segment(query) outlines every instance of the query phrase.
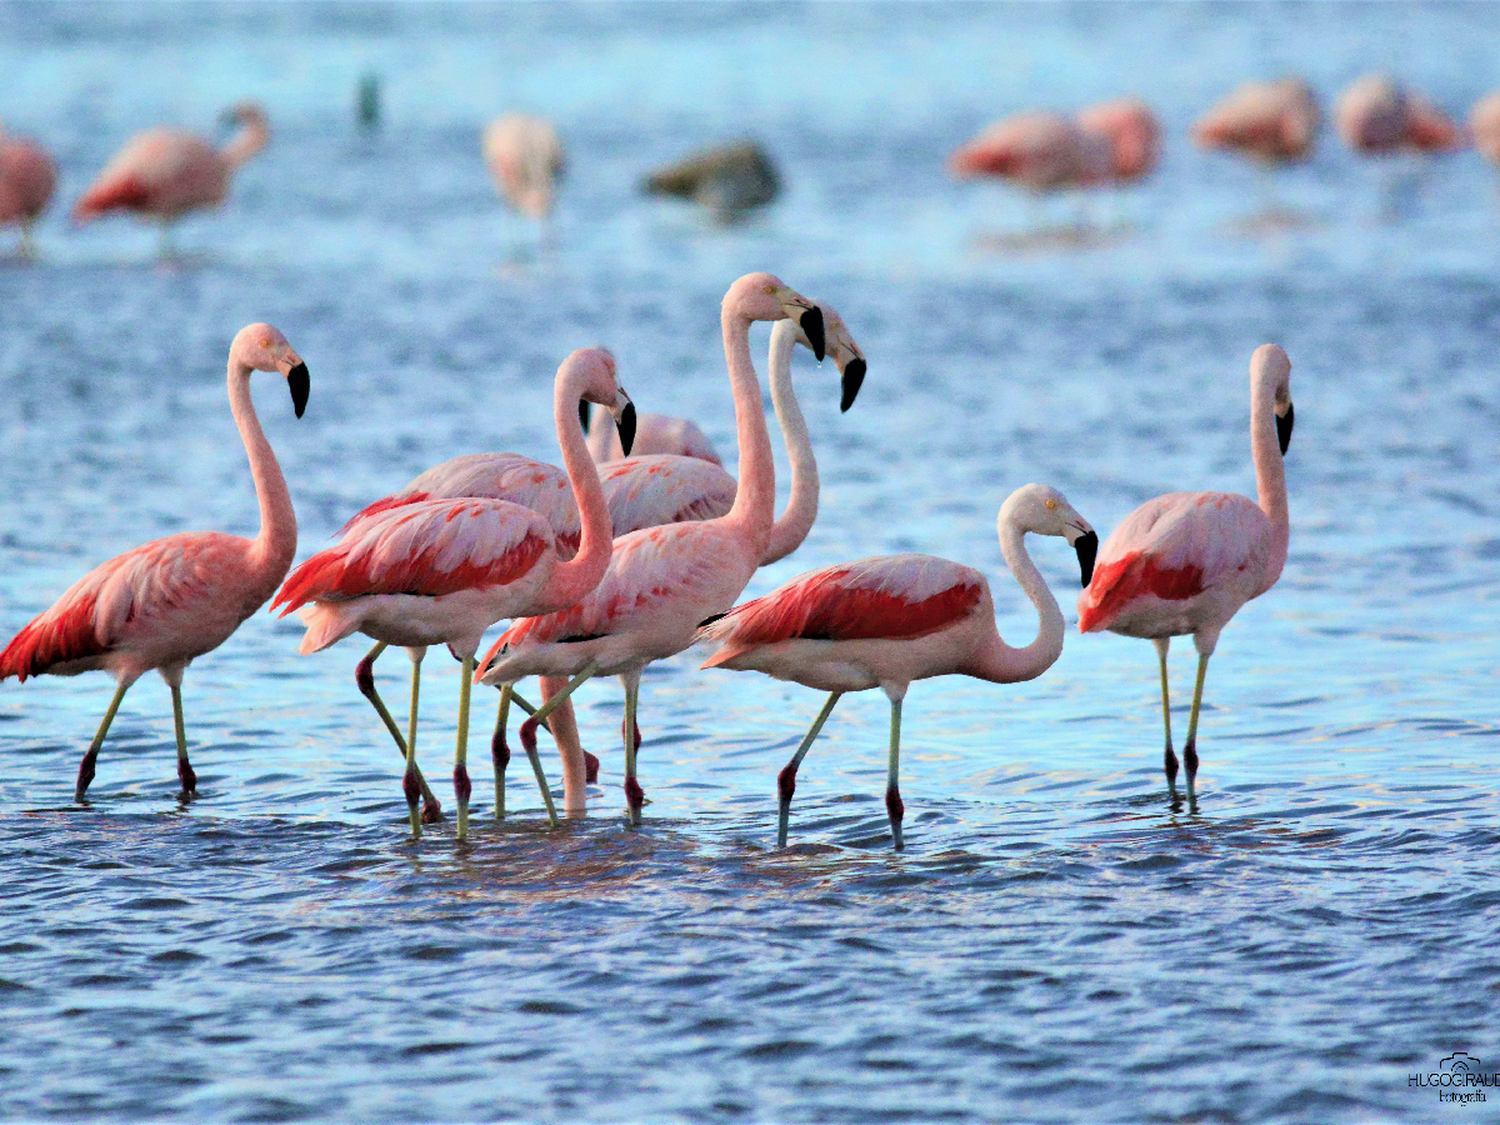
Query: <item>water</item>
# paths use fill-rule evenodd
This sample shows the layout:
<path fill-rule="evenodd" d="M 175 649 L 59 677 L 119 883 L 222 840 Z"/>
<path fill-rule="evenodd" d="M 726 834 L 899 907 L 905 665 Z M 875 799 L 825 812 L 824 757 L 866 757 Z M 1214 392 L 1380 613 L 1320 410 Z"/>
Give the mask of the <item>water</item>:
<path fill-rule="evenodd" d="M 1141 500 L 1174 487 L 1249 489 L 1246 362 L 1268 338 L 1291 353 L 1298 425 L 1289 457 L 1292 551 L 1282 582 L 1227 629 L 1209 675 L 1197 811 L 1170 805 L 1161 774 L 1154 654 L 1142 641 L 1072 634 L 1055 669 L 1033 684 L 919 683 L 905 707 L 906 853 L 890 852 L 882 801 L 886 703 L 846 696 L 801 772 L 789 852 L 774 853 L 774 777 L 820 704 L 813 692 L 747 675 L 697 672 L 693 653 L 652 668 L 643 687 L 645 826 L 622 828 L 617 685 L 586 685 L 579 720 L 605 767 L 588 819 L 549 833 L 518 770 L 509 822 L 479 815 L 466 848 L 444 826 L 409 843 L 392 745 L 351 683 L 358 644 L 299 659 L 296 628 L 260 613 L 184 682 L 199 796 L 178 800 L 167 693 L 153 676 L 128 695 L 84 809 L 70 803 L 74 770 L 110 693 L 99 675 L 0 688 L 0 1117 L 702 1120 L 1440 1120 L 1454 1110 L 1407 1081 L 1457 1051 L 1492 1059 L 1496 989 L 1500 575 L 1496 178 L 1472 152 L 1423 164 L 1357 162 L 1326 133 L 1313 163 L 1274 179 L 1189 149 L 1183 133 L 1196 113 L 1241 78 L 1300 70 L 1328 97 L 1367 66 L 1394 68 L 1458 111 L 1489 88 L 1500 9 L 1490 6 L 192 6 L 67 4 L 0 8 L 0 114 L 56 151 L 62 180 L 36 265 L 0 265 L 0 632 L 13 633 L 91 565 L 146 538 L 199 526 L 253 532 L 256 506 L 222 388 L 227 341 L 249 320 L 275 322 L 309 361 L 313 398 L 299 423 L 275 379 L 256 385 L 257 405 L 290 480 L 308 555 L 356 508 L 451 454 L 500 448 L 556 457 L 547 421 L 552 370 L 573 346 L 607 343 L 640 407 L 690 415 L 732 449 L 716 302 L 735 275 L 762 267 L 839 308 L 871 360 L 860 403 L 840 417 L 832 368 L 798 370 L 826 487 L 818 527 L 796 556 L 759 574 L 747 597 L 815 565 L 876 552 L 930 550 L 991 574 L 1003 636 L 1024 642 L 1036 620 L 1000 564 L 993 514 L 1009 490 L 1032 479 L 1055 484 L 1104 532 Z M 948 183 L 942 156 L 991 117 L 1024 104 L 1070 106 L 1135 89 L 1156 104 L 1169 134 L 1163 167 L 1144 187 L 1093 205 L 1089 241 L 1033 233 L 1074 219 L 1070 202 L 1029 209 L 1000 187 Z M 177 264 L 156 263 L 154 233 L 118 219 L 71 231 L 65 209 L 130 130 L 164 119 L 207 130 L 218 107 L 249 92 L 268 104 L 275 143 L 240 176 L 225 212 L 182 224 Z M 757 134 L 782 163 L 789 193 L 769 212 L 727 229 L 633 190 L 640 174 L 701 142 Z M 495 204 L 476 150 L 480 123 L 509 106 L 554 113 L 573 160 L 550 250 Z M 441 783 L 457 693 L 456 667 L 434 653 L 424 680 L 424 760 Z M 1056 539 L 1031 544 L 1071 620 L 1076 564 Z M 354 130 L 355 89 L 367 71 L 382 75 L 385 121 L 373 137 Z M 1172 661 L 1176 702 L 1187 703 L 1193 659 L 1182 643 Z M 399 710 L 405 662 L 394 654 L 380 681 Z"/>

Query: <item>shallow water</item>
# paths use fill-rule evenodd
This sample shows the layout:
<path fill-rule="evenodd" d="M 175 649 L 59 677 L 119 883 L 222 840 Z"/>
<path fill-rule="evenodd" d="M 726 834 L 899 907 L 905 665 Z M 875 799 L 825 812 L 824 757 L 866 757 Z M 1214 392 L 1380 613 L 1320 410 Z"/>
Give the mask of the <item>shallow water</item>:
<path fill-rule="evenodd" d="M 774 777 L 819 705 L 815 693 L 748 675 L 697 672 L 692 652 L 649 670 L 643 693 L 645 826 L 620 826 L 617 685 L 582 688 L 579 721 L 605 767 L 587 819 L 550 833 L 516 763 L 510 821 L 495 823 L 480 768 L 472 842 L 455 846 L 450 821 L 410 843 L 395 753 L 351 681 L 359 644 L 299 659 L 296 628 L 259 613 L 184 682 L 199 795 L 178 800 L 167 691 L 148 677 L 127 696 L 84 809 L 70 802 L 75 767 L 110 693 L 101 675 L 0 689 L 0 1117 L 642 1120 L 1438 1120 L 1464 1111 L 1407 1082 L 1456 1051 L 1495 1055 L 1500 586 L 1497 180 L 1472 152 L 1423 164 L 1357 162 L 1327 132 L 1312 164 L 1271 179 L 1187 148 L 1185 125 L 1240 77 L 1298 69 L 1327 97 L 1368 64 L 1393 67 L 1459 110 L 1493 84 L 1494 6 L 194 6 L 0 7 L 0 116 L 56 150 L 63 179 L 36 265 L 0 260 L 0 632 L 13 633 L 91 565 L 149 537 L 202 526 L 251 533 L 257 509 L 221 383 L 228 339 L 255 318 L 278 324 L 310 364 L 313 399 L 300 423 L 273 379 L 256 388 L 259 411 L 290 479 L 307 556 L 356 508 L 446 456 L 493 447 L 556 457 L 547 421 L 552 370 L 571 347 L 607 343 L 640 407 L 693 415 L 724 449 L 734 436 L 715 313 L 730 279 L 759 267 L 838 307 L 871 360 L 859 405 L 840 417 L 832 368 L 798 370 L 825 485 L 819 524 L 797 555 L 760 573 L 746 596 L 841 557 L 919 549 L 967 561 L 991 573 L 1002 635 L 1024 643 L 1036 618 L 1001 567 L 992 521 L 1003 496 L 1030 479 L 1056 484 L 1103 533 L 1142 499 L 1178 486 L 1249 490 L 1246 361 L 1269 338 L 1291 353 L 1298 423 L 1288 460 L 1293 533 L 1285 576 L 1226 630 L 1209 674 L 1197 808 L 1173 806 L 1162 780 L 1154 655 L 1142 641 L 1072 634 L 1055 669 L 1031 684 L 919 683 L 905 706 L 906 852 L 891 853 L 882 800 L 886 703 L 846 696 L 800 774 L 789 852 L 774 853 Z M 1000 187 L 949 184 L 941 157 L 992 116 L 1025 104 L 1073 105 L 1133 88 L 1156 104 L 1169 132 L 1163 167 L 1145 187 L 1094 203 L 1082 234 L 1069 201 L 1031 209 Z M 129 131 L 159 119 L 207 129 L 218 106 L 249 92 L 266 101 L 277 135 L 219 215 L 183 223 L 175 263 L 156 262 L 154 234 L 119 219 L 71 231 L 65 208 Z M 633 192 L 640 174 L 700 142 L 754 132 L 782 161 L 789 192 L 772 210 L 728 228 Z M 495 204 L 476 151 L 479 123 L 510 105 L 554 112 L 573 159 L 550 246 Z M 434 652 L 424 682 L 422 754 L 436 785 L 450 748 L 457 667 Z M 353 87 L 367 69 L 384 76 L 385 123 L 369 138 L 352 128 Z M 1077 570 L 1061 542 L 1030 544 L 1071 620 Z M 399 710 L 406 661 L 390 654 L 380 683 Z M 1178 704 L 1192 687 L 1189 646 L 1172 663 Z M 476 696 L 476 765 L 494 695 Z"/>

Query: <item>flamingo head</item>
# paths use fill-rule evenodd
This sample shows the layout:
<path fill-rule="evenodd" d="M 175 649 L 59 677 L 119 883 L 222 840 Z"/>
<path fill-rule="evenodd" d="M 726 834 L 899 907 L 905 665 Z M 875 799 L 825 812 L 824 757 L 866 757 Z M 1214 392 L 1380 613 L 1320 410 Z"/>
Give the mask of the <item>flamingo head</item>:
<path fill-rule="evenodd" d="M 1276 344 L 1264 344 L 1257 349 L 1251 360 L 1252 391 L 1257 397 L 1269 395 L 1273 401 L 1279 447 L 1283 457 L 1289 447 L 1294 423 L 1294 412 L 1290 389 L 1291 363 L 1284 350 Z"/>
<path fill-rule="evenodd" d="M 561 390 L 578 399 L 580 419 L 587 430 L 588 403 L 595 403 L 609 410 L 617 425 L 623 451 L 627 457 L 632 449 L 636 428 L 636 412 L 633 403 L 617 379 L 617 366 L 613 355 L 604 347 L 577 349 L 567 357 L 559 369 L 557 378 Z"/>
<path fill-rule="evenodd" d="M 735 281 L 726 293 L 723 303 L 725 309 L 747 320 L 775 321 L 789 318 L 797 322 L 803 331 L 817 359 L 821 362 L 825 354 L 825 337 L 822 313 L 815 304 L 794 291 L 772 274 L 758 272 L 745 275 Z"/>
<path fill-rule="evenodd" d="M 840 315 L 830 305 L 817 301 L 816 306 L 822 317 L 827 356 L 833 359 L 841 375 L 841 412 L 845 412 L 853 405 L 867 372 L 866 362 L 862 352 L 850 334 Z M 797 342 L 816 352 L 804 329 L 798 324 Z"/>
<path fill-rule="evenodd" d="M 278 329 L 266 323 L 255 323 L 242 328 L 231 345 L 230 354 L 231 365 L 243 368 L 246 372 L 254 370 L 280 373 L 286 378 L 293 401 L 295 414 L 299 419 L 303 414 L 309 397 L 310 381 L 307 366 Z"/>
<path fill-rule="evenodd" d="M 1057 489 L 1042 484 L 1028 484 L 1014 491 L 1001 507 L 997 523 L 1003 540 L 1007 525 L 1023 532 L 1063 537 L 1075 550 L 1079 561 L 1082 586 L 1087 587 L 1091 580 L 1099 543 L 1097 533 Z"/>

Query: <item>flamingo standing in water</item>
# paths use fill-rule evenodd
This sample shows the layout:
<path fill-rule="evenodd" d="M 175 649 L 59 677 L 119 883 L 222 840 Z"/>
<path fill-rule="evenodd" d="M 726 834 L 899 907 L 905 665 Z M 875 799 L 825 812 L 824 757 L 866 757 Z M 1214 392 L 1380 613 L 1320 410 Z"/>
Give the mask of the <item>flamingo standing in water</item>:
<path fill-rule="evenodd" d="M 611 531 L 598 478 L 575 418 L 580 398 L 607 406 L 629 431 L 633 406 L 617 381 L 614 358 L 602 348 L 576 350 L 560 366 L 555 383 L 554 415 L 564 461 L 582 518 L 582 535 L 576 555 L 567 559 L 548 520 L 537 512 L 508 501 L 478 498 L 428 500 L 395 506 L 357 520 L 338 543 L 307 560 L 292 573 L 272 604 L 285 615 L 297 609 L 308 630 L 298 650 L 306 654 L 324 649 L 358 630 L 382 643 L 405 646 L 413 664 L 404 787 L 414 837 L 421 835 L 420 784 L 416 763 L 416 736 L 421 662 L 428 646 L 445 642 L 463 663 L 454 774 L 458 838 L 466 837 L 471 786 L 466 767 L 470 683 L 477 649 L 484 631 L 496 621 L 525 614 L 550 613 L 572 605 L 597 584 L 609 561 Z M 557 819 L 544 785 L 550 820 Z M 540 765 L 533 754 L 533 765 L 541 781 Z"/>
<path fill-rule="evenodd" d="M 554 127 L 548 119 L 522 114 L 509 114 L 497 118 L 485 129 L 482 139 L 482 153 L 500 196 L 512 207 L 523 215 L 538 221 L 547 219 L 553 206 L 555 186 L 565 167 L 564 153 Z"/>
<path fill-rule="evenodd" d="M 1007 179 L 1036 193 L 1130 182 L 1144 177 L 1155 167 L 1160 143 L 1160 127 L 1151 109 L 1138 99 L 1126 98 L 1083 109 L 1071 119 L 1060 114 L 1040 111 L 1021 112 L 992 125 L 955 151 L 948 160 L 949 170 L 957 177 L 992 176 Z"/>
<path fill-rule="evenodd" d="M 770 274 L 756 273 L 739 278 L 726 293 L 721 310 L 721 324 L 735 406 L 741 478 L 732 510 L 718 519 L 669 525 L 636 531 L 616 539 L 607 572 L 594 591 L 569 610 L 515 622 L 487 654 L 475 678 L 491 685 L 512 684 L 526 675 L 570 676 L 568 684 L 522 724 L 520 734 L 528 755 L 534 754 L 537 725 L 583 682 L 597 674 L 619 675 L 625 690 L 624 734 L 628 817 L 637 824 L 644 796 L 636 777 L 636 715 L 640 677 L 645 665 L 688 648 L 700 621 L 728 609 L 759 566 L 769 544 L 774 520 L 774 469 L 758 379 L 750 356 L 748 334 L 751 321 L 797 318 L 821 359 L 824 344 L 821 312 Z"/>
<path fill-rule="evenodd" d="M 1320 117 L 1316 96 L 1308 84 L 1295 76 L 1267 82 L 1253 81 L 1242 84 L 1202 116 L 1192 127 L 1193 140 L 1202 148 L 1238 152 L 1268 165 L 1287 164 L 1304 160 L 1311 154 Z"/>
<path fill-rule="evenodd" d="M 1500 91 L 1495 91 L 1480 99 L 1471 109 L 1468 121 L 1476 149 L 1489 163 L 1500 165 Z"/>
<path fill-rule="evenodd" d="M 1200 657 L 1183 757 L 1190 793 L 1197 773 L 1196 733 L 1208 660 L 1215 650 L 1222 629 L 1245 602 L 1268 591 L 1279 578 L 1288 554 L 1289 520 L 1283 457 L 1291 439 L 1294 415 L 1290 391 L 1290 362 L 1281 347 L 1266 343 L 1251 358 L 1251 452 L 1256 474 L 1258 500 L 1223 492 L 1180 492 L 1163 495 L 1141 505 L 1114 530 L 1102 547 L 1092 583 L 1080 594 L 1080 632 L 1108 631 L 1153 640 L 1159 657 L 1165 737 L 1164 770 L 1173 788 L 1179 766 L 1172 744 L 1166 660 L 1171 636 L 1191 634 Z"/>
<path fill-rule="evenodd" d="M 33 255 L 32 228 L 50 201 L 56 182 L 56 166 L 42 147 L 29 138 L 9 135 L 0 124 L 0 226 L 16 223 L 21 224 L 20 256 L 27 259 Z"/>
<path fill-rule="evenodd" d="M 1368 155 L 1388 154 L 1407 149 L 1423 152 L 1451 151 L 1463 142 L 1461 130 L 1443 111 L 1423 95 L 1383 74 L 1370 74 L 1357 79 L 1339 97 L 1333 110 L 1336 130 L 1352 150 Z"/>
<path fill-rule="evenodd" d="M 716 518 L 730 511 L 736 492 L 735 481 L 721 468 L 687 457 L 643 456 L 600 466 L 617 536 L 636 529 L 686 521 Z M 772 401 L 789 454 L 792 487 L 786 508 L 774 524 L 762 567 L 789 555 L 802 544 L 816 519 L 820 484 L 810 439 L 791 378 L 791 355 L 796 343 L 814 350 L 798 320 L 784 319 L 773 324 L 768 362 Z M 580 815 L 585 809 L 585 784 L 596 779 L 599 760 L 582 748 L 570 699 L 562 702 L 547 720 L 563 763 L 565 812 Z M 867 373 L 866 361 L 838 313 L 824 302 L 815 303 L 822 315 L 826 354 L 834 360 L 841 376 L 841 412 L 851 407 Z M 541 694 L 544 704 L 566 685 L 562 678 L 541 677 Z M 503 703 L 493 745 L 505 747 Z"/>
<path fill-rule="evenodd" d="M 904 808 L 898 782 L 902 703 L 911 681 L 958 673 L 1002 684 L 1035 679 L 1055 663 L 1063 648 L 1064 624 L 1061 609 L 1023 546 L 1026 532 L 1064 537 L 1077 552 L 1083 585 L 1088 586 L 1099 539 L 1090 526 L 1056 489 L 1032 483 L 1012 492 L 1000 509 L 997 525 L 1002 553 L 1010 570 L 1039 613 L 1039 636 L 1023 649 L 1006 645 L 998 635 L 989 585 L 980 571 L 945 559 L 915 554 L 883 556 L 829 566 L 797 577 L 770 594 L 744 604 L 702 627 L 697 639 L 722 646 L 701 666 L 756 671 L 831 693 L 779 780 L 778 848 L 785 846 L 797 770 L 843 692 L 882 688 L 891 702 L 886 803 L 895 849 L 902 849 Z"/>
<path fill-rule="evenodd" d="M 188 132 L 158 127 L 136 134 L 118 152 L 74 206 L 73 219 L 80 224 L 112 210 L 126 210 L 161 223 L 161 251 L 168 254 L 170 225 L 190 210 L 217 207 L 226 197 L 233 172 L 264 148 L 271 136 L 265 111 L 255 102 L 242 102 L 225 110 L 225 118 L 241 125 L 237 133 L 222 150 L 214 148 L 207 140 Z"/>
<path fill-rule="evenodd" d="M 297 523 L 284 477 L 256 417 L 248 386 L 251 371 L 279 372 L 287 379 L 297 417 L 302 417 L 309 391 L 308 368 L 279 331 L 268 324 L 251 324 L 237 334 L 228 353 L 228 391 L 231 410 L 248 455 L 260 508 L 261 528 L 254 540 L 215 532 L 177 534 L 142 545 L 95 568 L 72 586 L 54 605 L 23 628 L 0 655 L 0 680 L 45 674 L 72 675 L 101 668 L 114 676 L 118 686 L 78 773 L 74 800 L 82 801 L 95 774 L 97 756 L 127 689 L 145 672 L 156 669 L 169 686 L 173 705 L 179 776 L 184 792 L 194 793 L 197 779 L 188 758 L 180 687 L 184 671 L 193 659 L 218 647 L 271 596 L 289 567 L 296 549 Z"/>

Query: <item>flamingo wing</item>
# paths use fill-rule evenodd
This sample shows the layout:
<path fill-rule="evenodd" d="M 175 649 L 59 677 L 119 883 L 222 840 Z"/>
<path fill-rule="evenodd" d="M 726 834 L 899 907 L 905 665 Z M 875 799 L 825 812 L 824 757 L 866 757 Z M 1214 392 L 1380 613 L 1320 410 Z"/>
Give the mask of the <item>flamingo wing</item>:
<path fill-rule="evenodd" d="M 616 538 L 644 528 L 683 522 L 718 518 L 731 510 L 736 492 L 736 482 L 721 466 L 696 457 L 671 455 L 647 455 L 614 461 L 600 466 L 600 475 Z"/>
<path fill-rule="evenodd" d="M 1080 632 L 1107 629 L 1134 600 L 1150 596 L 1167 601 L 1185 601 L 1208 591 L 1227 578 L 1258 565 L 1270 525 L 1262 510 L 1246 497 L 1222 492 L 1184 492 L 1162 495 L 1138 507 L 1115 530 L 1102 546 L 1090 585 L 1079 595 Z"/>
<path fill-rule="evenodd" d="M 478 499 L 424 501 L 397 507 L 358 522 L 337 544 L 311 557 L 294 570 L 274 600 L 272 610 L 283 606 L 282 617 L 314 599 L 343 600 L 364 595 L 401 594 L 435 597 L 481 586 L 507 585 L 528 574 L 555 540 L 543 517 L 510 501 Z"/>
<path fill-rule="evenodd" d="M 158 128 L 136 135 L 118 152 L 74 206 L 74 219 L 84 219 L 115 208 L 174 214 L 192 207 L 218 204 L 227 192 L 229 177 L 228 163 L 210 144 L 193 134 Z"/>
<path fill-rule="evenodd" d="M 979 572 L 949 560 L 923 555 L 882 556 L 829 566 L 798 577 L 768 595 L 742 605 L 701 629 L 698 639 L 722 643 L 722 648 L 702 666 L 712 668 L 756 647 L 794 639 L 845 641 L 876 639 L 910 639 L 934 633 L 965 618 L 982 599 L 986 581 Z"/>

